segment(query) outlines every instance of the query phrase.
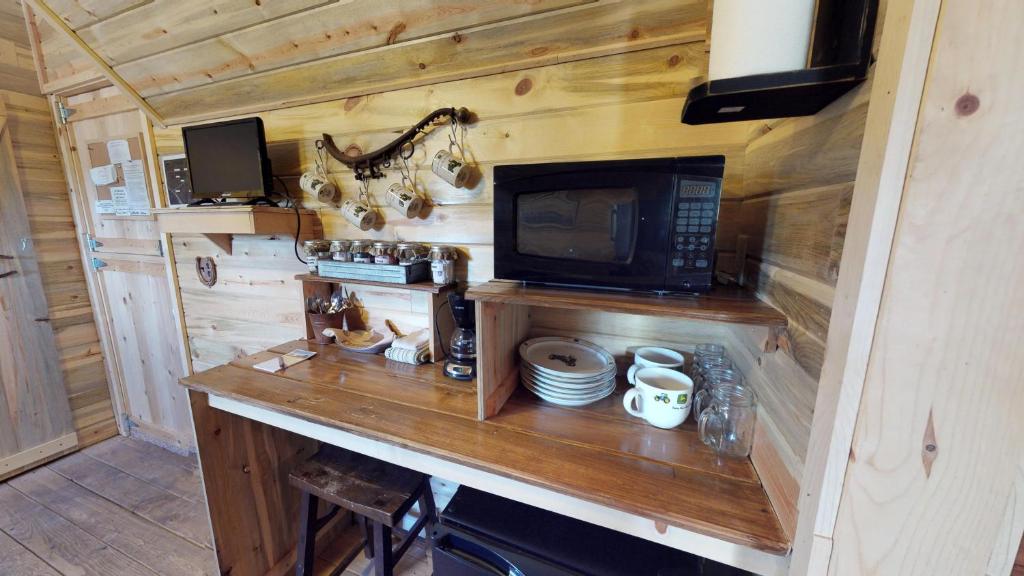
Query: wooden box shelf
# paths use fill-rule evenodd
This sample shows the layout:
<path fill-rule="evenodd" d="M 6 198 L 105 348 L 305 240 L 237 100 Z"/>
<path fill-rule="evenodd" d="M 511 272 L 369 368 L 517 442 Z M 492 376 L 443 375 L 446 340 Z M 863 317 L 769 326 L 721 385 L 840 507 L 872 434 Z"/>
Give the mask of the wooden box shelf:
<path fill-rule="evenodd" d="M 537 336 L 561 335 L 593 340 L 615 333 L 620 336 L 610 352 L 621 361 L 628 361 L 630 347 L 623 344 L 622 339 L 631 339 L 630 346 L 659 344 L 678 348 L 680 335 L 718 340 L 722 337 L 716 332 L 730 325 L 742 325 L 758 334 L 767 350 L 773 351 L 777 347 L 776 340 L 787 324 L 785 315 L 743 290 L 721 287 L 704 296 L 678 296 L 525 286 L 517 282 L 491 281 L 467 290 L 467 297 L 476 302 L 478 347 L 479 419 L 488 419 L 498 414 L 505 402 L 518 386 L 518 346 L 525 339 Z M 659 326 L 663 334 L 653 335 L 651 326 Z M 637 315 L 645 317 L 642 322 L 636 322 Z M 593 334 L 598 328 L 605 335 Z"/>
<path fill-rule="evenodd" d="M 185 207 L 163 208 L 154 210 L 159 229 L 162 233 L 172 233 L 203 234 L 231 255 L 231 240 L 234 234 L 268 235 L 281 235 L 295 237 L 297 233 L 300 241 L 308 239 L 318 239 L 323 237 L 322 225 L 317 211 L 308 209 L 296 209 L 265 206 L 229 206 L 207 207 Z"/>
<path fill-rule="evenodd" d="M 294 278 L 302 282 L 304 300 L 310 296 L 318 296 L 329 299 L 333 291 L 344 285 L 349 292 L 358 295 L 359 291 L 355 287 L 364 287 L 368 290 L 394 295 L 401 294 L 404 302 L 409 308 L 406 312 L 410 312 L 422 321 L 420 327 L 428 328 L 430 336 L 429 348 L 432 360 L 438 363 L 444 356 L 444 344 L 450 336 L 453 326 L 451 314 L 439 314 L 440 308 L 446 303 L 447 293 L 455 286 L 434 284 L 433 282 L 421 282 L 409 284 L 402 284 L 365 280 L 332 278 L 311 274 L 299 274 Z M 388 312 L 376 309 L 369 320 L 377 331 L 387 333 L 388 328 L 384 323 Z M 307 338 L 313 338 L 314 334 L 308 315 L 304 315 L 306 319 L 306 328 Z M 357 329 L 362 327 L 350 324 L 348 329 Z M 354 319 L 350 316 L 346 316 L 346 323 Z"/>

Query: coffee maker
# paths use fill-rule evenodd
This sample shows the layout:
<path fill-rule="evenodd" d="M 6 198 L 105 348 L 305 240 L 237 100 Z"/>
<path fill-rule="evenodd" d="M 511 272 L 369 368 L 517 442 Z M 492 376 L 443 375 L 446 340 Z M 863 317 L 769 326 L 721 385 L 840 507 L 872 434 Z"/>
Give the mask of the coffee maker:
<path fill-rule="evenodd" d="M 476 374 L 475 302 L 467 299 L 463 294 L 454 291 L 449 293 L 448 300 L 453 317 L 455 325 L 451 338 L 447 357 L 444 364 L 444 372 L 446 376 L 460 380 L 472 380 Z"/>

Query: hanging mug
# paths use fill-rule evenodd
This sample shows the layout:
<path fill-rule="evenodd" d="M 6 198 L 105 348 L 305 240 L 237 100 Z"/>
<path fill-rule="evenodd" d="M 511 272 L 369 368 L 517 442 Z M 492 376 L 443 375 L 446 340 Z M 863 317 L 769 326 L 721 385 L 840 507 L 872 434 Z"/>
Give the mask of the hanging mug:
<path fill-rule="evenodd" d="M 451 151 L 441 149 L 435 155 L 432 164 L 432 171 L 438 176 L 454 187 L 459 188 L 464 186 L 469 176 L 470 171 L 464 162 L 456 157 Z"/>
<path fill-rule="evenodd" d="M 300 179 L 300 188 L 307 193 L 317 197 L 320 202 L 325 203 L 331 203 L 335 202 L 338 196 L 338 190 L 336 186 L 325 178 L 313 172 L 308 171 L 303 173 Z"/>
<path fill-rule="evenodd" d="M 388 205 L 407 218 L 412 218 L 418 215 L 422 207 L 422 199 L 402 181 L 391 184 L 387 191 L 385 200 Z"/>
<path fill-rule="evenodd" d="M 350 223 L 365 231 L 372 229 L 376 222 L 377 213 L 364 203 L 353 199 L 346 199 L 341 206 L 341 211 L 344 218 Z"/>

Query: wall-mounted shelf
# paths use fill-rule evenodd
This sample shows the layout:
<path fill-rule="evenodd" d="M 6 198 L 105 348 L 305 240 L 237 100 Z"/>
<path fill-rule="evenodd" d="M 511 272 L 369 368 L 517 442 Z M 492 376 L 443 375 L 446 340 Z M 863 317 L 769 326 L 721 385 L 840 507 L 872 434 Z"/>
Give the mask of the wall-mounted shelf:
<path fill-rule="evenodd" d="M 745 290 L 733 288 L 719 287 L 707 295 L 695 296 L 660 295 L 647 293 L 624 293 L 607 291 L 536 287 L 508 281 L 491 281 L 469 289 L 467 297 L 476 301 L 554 308 L 562 308 L 659 316 L 693 320 L 758 325 L 772 327 L 786 327 L 787 317 L 775 308 L 757 299 Z"/>
<path fill-rule="evenodd" d="M 164 233 L 203 234 L 228 254 L 232 254 L 231 241 L 234 234 L 295 236 L 298 230 L 299 240 L 323 238 L 322 227 L 318 213 L 314 210 L 300 209 L 297 216 L 295 209 L 264 206 L 233 206 L 205 207 L 180 207 L 156 209 L 154 212 L 160 231 Z"/>
<path fill-rule="evenodd" d="M 455 285 L 442 285 L 427 281 L 405 284 L 373 281 L 369 280 L 347 279 L 326 277 L 313 274 L 300 274 L 295 276 L 295 279 L 305 282 L 316 282 L 332 284 L 343 284 L 385 287 L 427 292 L 438 294 L 454 289 Z"/>

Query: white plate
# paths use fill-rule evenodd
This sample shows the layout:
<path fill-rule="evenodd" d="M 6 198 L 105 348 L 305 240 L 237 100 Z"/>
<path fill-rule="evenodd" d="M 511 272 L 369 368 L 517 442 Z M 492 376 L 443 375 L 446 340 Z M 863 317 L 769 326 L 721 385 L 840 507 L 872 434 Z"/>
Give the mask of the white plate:
<path fill-rule="evenodd" d="M 575 399 L 570 400 L 561 398 L 541 391 L 533 388 L 528 384 L 524 382 L 524 386 L 537 396 L 543 400 L 557 405 L 569 407 L 579 407 L 591 404 L 608 396 L 614 391 L 615 387 L 610 387 L 606 392 L 599 396 L 593 398 Z"/>
<path fill-rule="evenodd" d="M 606 375 L 585 379 L 574 379 L 570 380 L 553 377 L 537 372 L 529 366 L 524 364 L 521 368 L 521 372 L 529 376 L 533 379 L 541 383 L 572 390 L 584 390 L 602 386 L 609 380 L 615 378 L 615 372 L 610 372 Z"/>
<path fill-rule="evenodd" d="M 599 398 L 605 396 L 608 391 L 615 389 L 616 384 L 613 380 L 596 387 L 590 390 L 582 391 L 567 390 L 538 383 L 527 376 L 523 376 L 521 380 L 530 390 L 543 392 L 548 395 L 570 400 L 594 398 Z"/>
<path fill-rule="evenodd" d="M 614 358 L 605 350 L 585 340 L 560 337 L 541 337 L 524 341 L 519 348 L 519 353 L 522 360 L 531 365 L 540 373 L 561 377 L 597 377 L 615 367 Z"/>
<path fill-rule="evenodd" d="M 567 374 L 553 371 L 535 365 L 529 362 L 523 361 L 521 365 L 529 368 L 533 373 L 547 377 L 570 382 L 584 382 L 607 377 L 612 374 L 616 373 L 617 369 L 614 365 L 610 366 L 598 375 L 583 375 Z"/>

